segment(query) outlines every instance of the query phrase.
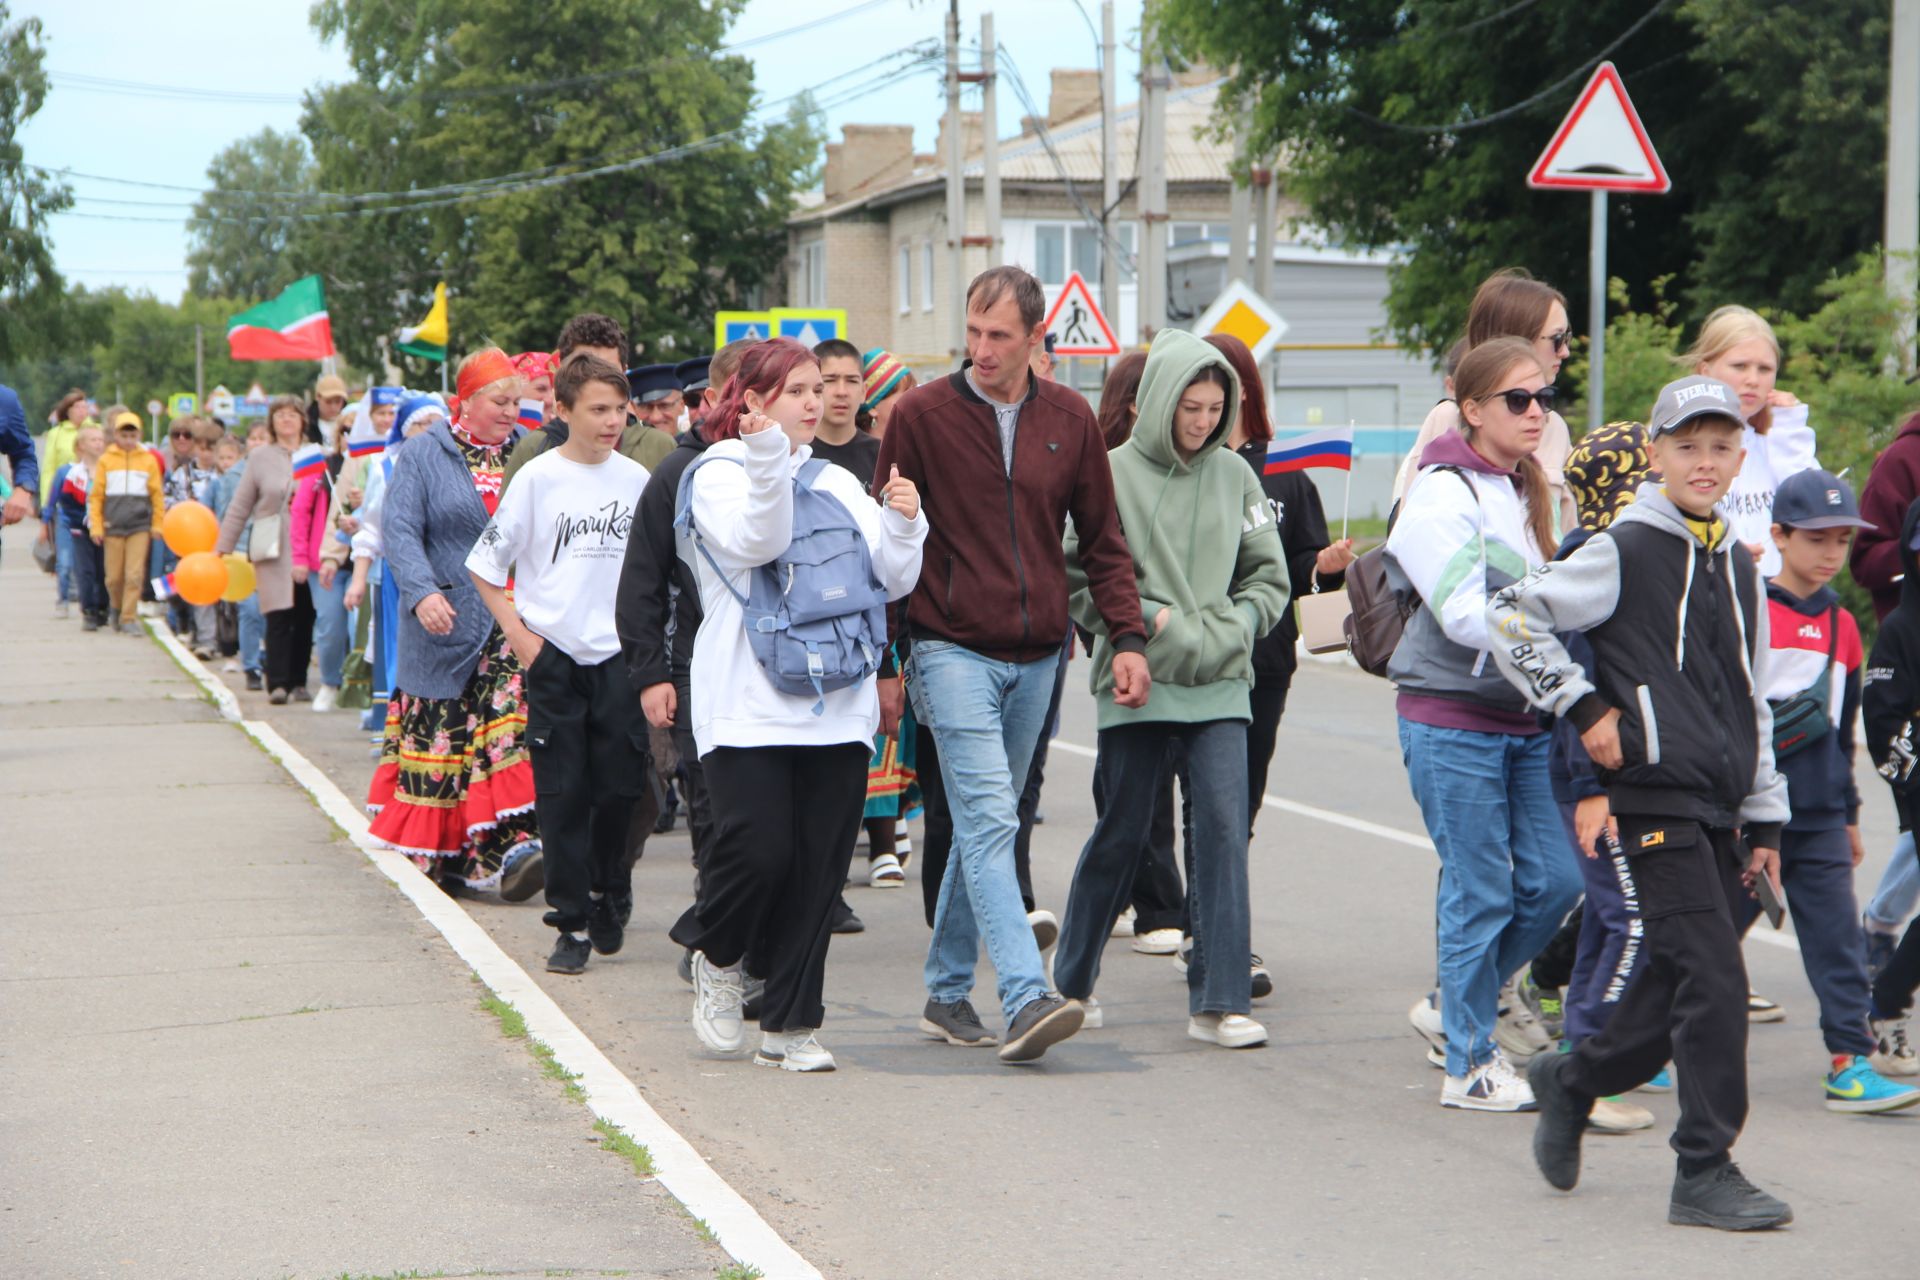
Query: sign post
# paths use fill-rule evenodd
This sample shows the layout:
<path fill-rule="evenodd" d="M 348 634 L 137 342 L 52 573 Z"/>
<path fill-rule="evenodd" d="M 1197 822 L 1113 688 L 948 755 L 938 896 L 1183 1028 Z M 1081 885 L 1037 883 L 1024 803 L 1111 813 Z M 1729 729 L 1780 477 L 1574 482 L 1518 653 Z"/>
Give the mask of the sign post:
<path fill-rule="evenodd" d="M 1665 194 L 1672 184 L 1612 62 L 1604 62 L 1597 68 L 1529 174 L 1528 185 L 1536 189 L 1589 191 L 1592 223 L 1590 235 L 1589 298 L 1590 371 L 1588 393 L 1588 428 L 1602 424 L 1604 409 L 1607 195 L 1612 191 Z"/>

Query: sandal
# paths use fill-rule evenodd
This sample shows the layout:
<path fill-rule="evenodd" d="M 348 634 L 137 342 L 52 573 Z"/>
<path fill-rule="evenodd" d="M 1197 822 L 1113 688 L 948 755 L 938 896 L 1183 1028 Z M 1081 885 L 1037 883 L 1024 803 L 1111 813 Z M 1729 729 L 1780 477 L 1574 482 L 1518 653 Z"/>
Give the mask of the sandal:
<path fill-rule="evenodd" d="M 904 887 L 905 874 L 897 857 L 889 853 L 883 853 L 869 860 L 868 882 L 870 887 L 875 889 Z"/>

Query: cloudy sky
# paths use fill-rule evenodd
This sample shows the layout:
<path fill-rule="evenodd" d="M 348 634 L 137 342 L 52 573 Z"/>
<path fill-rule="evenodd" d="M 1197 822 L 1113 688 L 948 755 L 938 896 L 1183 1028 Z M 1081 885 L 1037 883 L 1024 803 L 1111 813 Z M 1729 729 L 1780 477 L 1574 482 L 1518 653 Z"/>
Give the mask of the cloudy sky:
<path fill-rule="evenodd" d="M 44 23 L 54 90 L 23 136 L 28 162 L 96 176 L 72 179 L 76 206 L 53 221 L 57 261 L 68 278 L 93 286 L 119 284 L 175 299 L 186 287 L 184 218 L 194 194 L 166 188 L 200 185 L 208 162 L 230 142 L 266 127 L 297 129 L 301 90 L 345 78 L 343 58 L 309 29 L 303 0 L 15 0 L 13 17 L 37 17 Z M 946 4 L 937 0 L 751 0 L 730 36 L 754 62 L 762 102 L 782 99 L 904 46 L 942 36 Z M 977 44 L 980 14 L 995 11 L 998 40 L 1043 108 L 1052 68 L 1096 66 L 1099 0 L 961 0 L 962 39 Z M 930 150 L 944 102 L 939 74 L 926 74 L 830 107 L 825 121 L 833 138 L 845 123 L 913 123 L 920 150 Z M 1116 0 L 1118 96 L 1123 103 L 1137 97 L 1139 0 Z M 1005 87 L 997 99 L 1003 135 L 1015 132 L 1024 108 Z M 861 84 L 862 75 L 830 86 L 827 92 Z"/>

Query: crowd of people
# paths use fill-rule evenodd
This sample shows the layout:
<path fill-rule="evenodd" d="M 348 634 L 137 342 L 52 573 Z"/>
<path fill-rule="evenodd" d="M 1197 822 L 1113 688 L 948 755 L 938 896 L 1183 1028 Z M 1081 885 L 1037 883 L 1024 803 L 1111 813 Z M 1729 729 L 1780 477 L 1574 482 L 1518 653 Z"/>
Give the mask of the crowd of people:
<path fill-rule="evenodd" d="M 551 973 L 575 975 L 622 948 L 644 842 L 684 807 L 694 855 L 689 901 L 671 928 L 700 1043 L 753 1061 L 795 1072 L 835 1069 L 821 1035 L 830 939 L 863 927 L 842 896 L 864 834 L 867 885 L 899 888 L 917 851 L 929 928 L 922 1032 L 1023 1063 L 1104 1020 L 1097 984 L 1110 937 L 1174 959 L 1187 977 L 1187 1035 L 1229 1049 L 1268 1041 L 1253 1005 L 1275 988 L 1252 937 L 1248 852 L 1297 659 L 1293 597 L 1345 586 L 1357 549 L 1331 537 L 1312 482 L 1265 466 L 1273 430 L 1259 367 L 1238 339 L 1168 330 L 1109 370 L 1098 410 L 1052 377 L 1038 280 L 999 266 L 969 284 L 963 368 L 923 385 L 886 349 L 751 339 L 689 361 L 633 367 L 628 337 L 609 316 L 574 316 L 549 352 L 469 354 L 449 396 L 321 379 L 310 402 L 282 396 L 243 439 L 203 416 L 173 419 L 165 448 L 145 445 L 140 415 L 72 393 L 54 407 L 44 460 L 14 463 L 53 550 L 58 612 L 90 630 L 136 630 L 144 591 L 203 659 L 225 655 L 271 702 L 358 707 L 380 746 L 367 798 L 373 836 L 408 854 L 448 892 L 546 899 Z M 1715 310 L 1647 416 L 1572 437 L 1554 383 L 1574 342 L 1564 296 L 1515 270 L 1483 282 L 1447 366 L 1447 389 L 1397 480 L 1389 536 L 1371 566 L 1400 607 L 1363 620 L 1387 628 L 1407 779 L 1439 857 L 1434 984 L 1410 1010 L 1451 1109 L 1535 1113 L 1534 1156 L 1553 1186 L 1575 1186 L 1584 1135 L 1649 1128 L 1633 1091 L 1678 1091 L 1671 1221 L 1740 1230 L 1784 1225 L 1792 1210 L 1747 1180 L 1728 1155 L 1746 1120 L 1746 1027 L 1782 1012 L 1749 986 L 1739 944 L 1759 916 L 1790 913 L 1819 1010 L 1827 1109 L 1874 1114 L 1920 1105 L 1908 1019 L 1920 971 L 1920 868 L 1909 820 L 1920 759 L 1920 412 L 1906 423 L 1856 495 L 1818 463 L 1808 407 L 1775 385 L 1780 349 L 1764 318 L 1741 306 Z M 1086 651 L 1097 715 L 1096 810 L 1060 917 L 1035 902 L 1028 857 L 1049 739 L 1074 651 Z M 164 513 L 192 500 L 220 515 L 218 550 L 253 562 L 257 589 L 237 605 L 186 607 L 165 592 Z M 1863 856 L 1854 755 L 1862 723 L 1868 756 L 1892 790 L 1902 832 L 1883 883 L 1862 912 L 1851 883 Z M 1830 582 L 1849 563 L 1879 615 L 1872 653 Z M 997 976 L 998 1032 L 972 1003 L 982 946 Z"/>

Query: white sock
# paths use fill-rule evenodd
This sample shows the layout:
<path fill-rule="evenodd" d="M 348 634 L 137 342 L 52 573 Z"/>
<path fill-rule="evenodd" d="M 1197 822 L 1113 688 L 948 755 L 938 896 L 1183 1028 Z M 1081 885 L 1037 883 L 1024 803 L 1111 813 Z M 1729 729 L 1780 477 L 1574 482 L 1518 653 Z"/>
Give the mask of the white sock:
<path fill-rule="evenodd" d="M 589 940 L 588 934 L 584 931 L 575 930 L 569 933 L 569 937 L 576 941 L 584 942 Z"/>

